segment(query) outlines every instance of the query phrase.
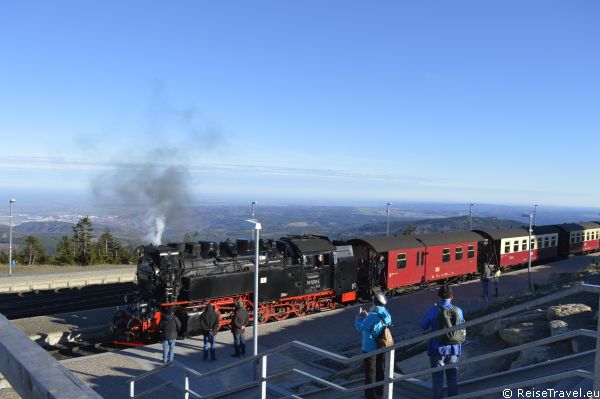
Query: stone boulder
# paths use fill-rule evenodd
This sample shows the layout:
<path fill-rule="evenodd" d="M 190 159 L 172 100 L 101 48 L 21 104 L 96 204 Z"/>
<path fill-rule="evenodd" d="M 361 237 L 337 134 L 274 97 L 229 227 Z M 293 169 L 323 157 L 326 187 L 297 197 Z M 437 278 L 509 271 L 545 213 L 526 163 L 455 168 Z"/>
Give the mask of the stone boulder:
<path fill-rule="evenodd" d="M 503 329 L 499 331 L 499 336 L 508 346 L 515 346 L 534 341 L 544 338 L 548 336 L 548 327 L 547 323 L 540 321 L 531 321 L 517 324 Z"/>
<path fill-rule="evenodd" d="M 568 325 L 565 321 L 559 320 L 553 320 L 549 322 L 550 334 L 550 336 L 555 336 L 562 333 L 569 331 Z"/>
<path fill-rule="evenodd" d="M 583 304 L 564 304 L 562 305 L 550 306 L 547 311 L 546 315 L 548 320 L 554 320 L 562 318 L 573 315 L 580 314 L 586 312 L 593 312 L 590 306 Z"/>
<path fill-rule="evenodd" d="M 491 321 L 486 324 L 482 327 L 481 334 L 485 336 L 493 335 L 506 328 L 519 323 L 531 321 L 536 320 L 543 320 L 546 316 L 545 312 L 541 309 L 535 309 L 535 310 L 522 314 L 518 315 Z"/>
<path fill-rule="evenodd" d="M 544 346 L 539 346 L 541 347 L 536 347 L 525 349 L 520 352 L 519 357 L 515 361 L 511 363 L 510 369 L 518 368 L 545 361 L 551 358 L 552 354 L 551 348 Z"/>

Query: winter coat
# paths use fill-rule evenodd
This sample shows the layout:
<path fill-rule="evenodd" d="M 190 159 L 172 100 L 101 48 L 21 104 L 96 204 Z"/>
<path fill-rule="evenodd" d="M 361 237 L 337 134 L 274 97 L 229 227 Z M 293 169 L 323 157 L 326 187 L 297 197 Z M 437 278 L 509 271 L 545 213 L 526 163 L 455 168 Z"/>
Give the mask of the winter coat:
<path fill-rule="evenodd" d="M 239 334 L 245 327 L 249 321 L 249 315 L 247 310 L 242 306 L 236 303 L 236 309 L 234 313 L 232 322 L 231 326 L 231 330 L 233 334 Z"/>
<path fill-rule="evenodd" d="M 367 317 L 358 317 L 355 321 L 355 328 L 357 331 L 362 333 L 362 348 L 363 352 L 370 352 L 378 349 L 376 339 L 383 331 L 386 325 L 389 326 L 392 324 L 392 317 L 384 306 L 376 306 L 374 310 L 368 313 Z"/>
<path fill-rule="evenodd" d="M 161 319 L 159 325 L 159 329 L 161 332 L 161 336 L 162 340 L 172 340 L 177 338 L 178 332 L 181 327 L 181 323 L 177 317 L 173 314 L 165 314 Z"/>
<path fill-rule="evenodd" d="M 214 309 L 213 305 L 208 304 L 203 312 L 199 318 L 199 333 L 205 336 L 212 332 L 212 335 L 216 335 L 218 330 L 219 322 L 219 316 Z"/>
<path fill-rule="evenodd" d="M 461 344 L 447 345 L 441 345 L 436 338 L 430 338 L 428 346 L 428 356 L 441 355 L 445 356 L 452 355 L 461 356 Z M 440 310 L 437 305 L 433 305 L 423 317 L 420 323 L 421 324 L 421 328 L 425 330 L 430 329 L 431 332 L 436 331 L 436 323 Z M 453 306 L 450 300 L 442 300 L 438 304 L 445 308 L 452 309 Z M 461 323 L 464 323 L 464 318 L 462 310 L 457 305 L 456 309 Z"/>

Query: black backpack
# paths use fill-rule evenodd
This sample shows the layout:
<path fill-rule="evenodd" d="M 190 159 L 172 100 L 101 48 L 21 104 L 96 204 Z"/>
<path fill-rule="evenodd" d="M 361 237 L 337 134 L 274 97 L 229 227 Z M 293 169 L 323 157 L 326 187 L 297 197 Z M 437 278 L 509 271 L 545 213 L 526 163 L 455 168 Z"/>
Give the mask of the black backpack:
<path fill-rule="evenodd" d="M 448 328 L 461 324 L 460 318 L 456 306 L 453 305 L 452 308 L 447 308 L 443 307 L 438 304 L 439 313 L 435 322 L 435 329 L 436 331 Z M 437 337 L 436 338 L 441 345 L 452 345 L 464 343 L 466 338 L 466 329 L 459 329 Z"/>

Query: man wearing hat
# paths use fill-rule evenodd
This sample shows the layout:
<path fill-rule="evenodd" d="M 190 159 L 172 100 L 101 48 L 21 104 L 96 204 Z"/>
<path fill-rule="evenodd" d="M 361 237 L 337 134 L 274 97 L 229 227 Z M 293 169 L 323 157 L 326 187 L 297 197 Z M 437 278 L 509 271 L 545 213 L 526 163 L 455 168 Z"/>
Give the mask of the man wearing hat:
<path fill-rule="evenodd" d="M 376 340 L 386 327 L 391 326 L 392 320 L 391 316 L 385 307 L 387 300 L 383 293 L 378 293 L 373 297 L 374 305 L 369 313 L 361 307 L 355 321 L 355 327 L 357 331 L 362 333 L 362 349 L 364 353 L 372 352 L 378 349 Z M 384 355 L 380 354 L 364 359 L 365 384 L 370 384 L 374 382 L 383 380 L 384 376 Z M 365 390 L 365 397 L 368 399 L 374 399 L 378 396 L 383 396 L 383 386 L 375 388 L 370 388 Z"/>
<path fill-rule="evenodd" d="M 421 321 L 421 327 L 425 330 L 429 328 L 432 332 L 438 330 L 438 317 L 443 309 L 453 310 L 457 315 L 460 323 L 464 323 L 464 318 L 462 310 L 457 306 L 452 305 L 452 288 L 448 285 L 444 285 L 439 288 L 438 293 L 440 301 L 430 308 L 423 317 Z M 461 354 L 461 343 L 444 345 L 439 342 L 440 337 L 429 339 L 428 352 L 431 367 L 442 367 L 446 365 L 458 363 L 459 358 Z M 458 394 L 457 387 L 457 376 L 458 372 L 457 368 L 450 368 L 445 370 L 448 396 L 454 396 Z M 432 373 L 433 398 L 438 399 L 443 397 L 443 383 L 444 371 Z"/>

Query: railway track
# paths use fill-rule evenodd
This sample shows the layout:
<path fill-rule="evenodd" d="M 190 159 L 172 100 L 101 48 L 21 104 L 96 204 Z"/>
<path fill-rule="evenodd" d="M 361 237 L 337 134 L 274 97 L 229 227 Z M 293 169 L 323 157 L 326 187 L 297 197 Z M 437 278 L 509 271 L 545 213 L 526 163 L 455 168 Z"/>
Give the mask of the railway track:
<path fill-rule="evenodd" d="M 66 289 L 50 290 L 42 290 L 20 293 L 0 294 L 0 313 L 9 319 L 16 319 L 47 315 L 59 313 L 86 310 L 102 307 L 115 306 L 123 304 L 123 296 L 134 291 L 138 288 L 134 283 L 113 283 L 115 284 L 93 285 Z"/>

